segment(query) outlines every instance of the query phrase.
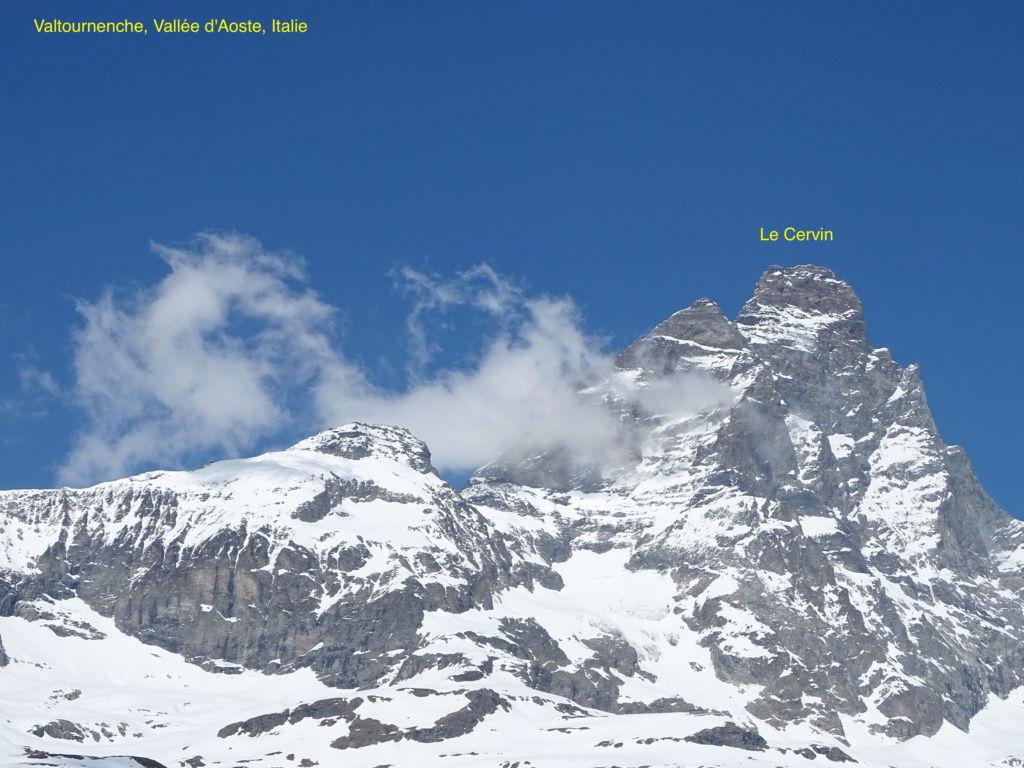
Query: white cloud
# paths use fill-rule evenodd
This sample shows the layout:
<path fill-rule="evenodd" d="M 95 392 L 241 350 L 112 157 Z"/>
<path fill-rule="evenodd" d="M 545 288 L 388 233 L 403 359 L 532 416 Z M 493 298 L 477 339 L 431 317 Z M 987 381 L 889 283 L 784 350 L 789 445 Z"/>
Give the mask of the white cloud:
<path fill-rule="evenodd" d="M 357 420 L 391 423 L 405 426 L 428 443 L 439 466 L 450 470 L 472 470 L 497 457 L 503 450 L 562 444 L 577 453 L 590 453 L 596 445 L 606 446 L 615 424 L 605 410 L 579 396 L 578 389 L 585 381 L 611 371 L 611 360 L 580 330 L 577 312 L 570 300 L 541 298 L 523 301 L 526 319 L 494 340 L 472 370 L 446 371 L 400 395 L 361 391 L 351 386 L 352 371 L 343 367 L 338 377 L 326 376 L 317 389 L 318 404 L 328 424 Z"/>
<path fill-rule="evenodd" d="M 614 415 L 599 402 L 600 394 L 579 395 L 583 384 L 605 381 L 604 389 L 656 410 L 693 405 L 693 396 L 650 386 L 638 389 L 628 377 L 612 376 L 612 358 L 601 351 L 601 343 L 583 332 L 576 306 L 567 298 L 532 297 L 484 264 L 448 280 L 406 268 L 397 275 L 411 300 L 407 326 L 412 378 L 405 392 L 385 391 L 372 385 L 364 371 L 346 359 L 335 345 L 332 327 L 335 310 L 306 286 L 301 261 L 264 251 L 257 241 L 246 236 L 205 234 L 190 249 L 153 246 L 171 270 L 155 287 L 122 294 L 109 290 L 96 301 L 77 303 L 84 322 L 74 336 L 75 397 L 88 420 L 59 473 L 60 482 L 76 485 L 114 478 L 144 468 L 178 466 L 250 452 L 272 440 L 355 421 L 401 425 L 426 441 L 440 470 L 474 470 L 510 450 L 520 451 L 563 446 L 581 461 L 598 461 L 621 448 L 622 435 Z M 485 314 L 495 329 L 473 365 L 422 376 L 423 368 L 436 352 L 430 328 L 456 306 Z"/>
<path fill-rule="evenodd" d="M 444 280 L 406 266 L 396 272 L 400 287 L 414 301 L 407 315 L 406 326 L 409 336 L 407 345 L 410 356 L 410 373 L 415 377 L 420 376 L 426 366 L 440 350 L 439 342 L 431 340 L 432 336 L 427 326 L 427 321 L 437 322 L 438 314 L 454 307 L 467 305 L 490 315 L 499 321 L 505 331 L 516 321 L 521 319 L 525 300 L 522 290 L 511 281 L 497 274 L 489 265 L 481 264 L 457 275 L 454 279 Z"/>
<path fill-rule="evenodd" d="M 18 376 L 22 391 L 28 394 L 43 394 L 58 398 L 61 394 L 61 389 L 52 374 L 39 368 L 34 365 L 25 363 L 18 368 Z"/>
<path fill-rule="evenodd" d="M 77 307 L 85 323 L 74 335 L 75 397 L 84 409 L 89 423 L 59 472 L 60 482 L 80 484 L 121 475 L 146 464 L 178 464 L 185 456 L 205 454 L 235 455 L 288 424 L 287 392 L 311 381 L 324 366 L 335 361 L 329 337 L 333 310 L 302 285 L 301 262 L 264 252 L 257 241 L 243 236 L 205 234 L 192 249 L 153 246 L 172 271 L 153 288 L 122 297 L 109 290 L 96 302 L 79 301 Z"/>

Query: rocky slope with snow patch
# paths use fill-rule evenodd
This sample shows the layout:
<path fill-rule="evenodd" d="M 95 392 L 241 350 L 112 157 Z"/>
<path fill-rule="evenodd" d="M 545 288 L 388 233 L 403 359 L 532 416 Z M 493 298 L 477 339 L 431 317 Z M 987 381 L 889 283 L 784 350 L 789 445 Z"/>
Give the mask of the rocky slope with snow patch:
<path fill-rule="evenodd" d="M 353 425 L 321 434 L 284 451 L 250 459 L 217 463 L 193 472 L 152 473 L 87 489 L 0 493 L 0 512 L 5 518 L 0 540 L 0 612 L 23 616 L 36 599 L 77 597 L 116 622 L 119 629 L 198 663 L 228 671 L 241 667 L 272 672 L 308 667 L 332 685 L 352 687 L 376 684 L 395 675 L 418 645 L 417 632 L 425 612 L 489 607 L 496 591 L 553 577 L 545 567 L 510 553 L 492 525 L 434 473 L 425 446 L 401 429 Z"/>
<path fill-rule="evenodd" d="M 26 764 L 99 765 L 92 757 L 126 754 L 105 766 L 156 758 L 164 765 L 282 765 L 345 764 L 548 765 L 799 765 L 814 759 L 905 765 L 1007 765 L 1019 757 L 1012 724 L 1024 710 L 1024 526 L 1002 513 L 981 488 L 962 449 L 944 445 L 930 416 L 917 368 L 902 368 L 868 340 L 861 304 L 851 289 L 825 268 L 770 268 L 734 322 L 706 298 L 672 316 L 622 353 L 611 377 L 584 383 L 580 395 L 608 410 L 618 427 L 609 449 L 581 459 L 560 445 L 521 449 L 479 470 L 461 494 L 436 476 L 425 445 L 400 428 L 354 424 L 322 433 L 283 451 L 210 465 L 192 472 L 155 472 L 82 490 L 0 491 L 0 734 Z M 980 727 L 990 736 L 984 746 L 970 736 Z"/>
<path fill-rule="evenodd" d="M 744 710 L 777 725 L 804 721 L 843 737 L 845 716 L 898 739 L 935 734 L 945 721 L 963 730 L 992 696 L 1005 697 L 1024 681 L 1024 618 L 1019 563 L 1022 525 L 1002 512 L 981 489 L 963 449 L 943 444 L 929 412 L 917 369 L 897 366 L 888 351 L 869 345 L 861 304 L 852 290 L 825 268 L 768 269 L 734 323 L 706 298 L 675 314 L 619 356 L 620 374 L 643 388 L 720 385 L 723 395 L 716 406 L 663 412 L 645 410 L 621 391 L 607 395 L 623 418 L 623 434 L 640 440 L 631 466 L 574 471 L 586 484 L 543 483 L 564 460 L 557 450 L 523 464 L 505 460 L 482 470 L 462 495 L 482 508 L 530 509 L 559 523 L 569 549 L 628 552 L 624 570 L 669 575 L 674 583 L 671 612 L 711 656 L 716 677 L 753 693 Z"/>

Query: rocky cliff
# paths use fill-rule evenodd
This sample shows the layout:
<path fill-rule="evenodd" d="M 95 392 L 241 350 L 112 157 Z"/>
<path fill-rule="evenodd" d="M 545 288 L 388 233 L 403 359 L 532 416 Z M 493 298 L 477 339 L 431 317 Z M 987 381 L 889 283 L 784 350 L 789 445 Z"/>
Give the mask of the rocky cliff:
<path fill-rule="evenodd" d="M 859 732 L 896 740 L 935 735 L 944 725 L 964 732 L 989 702 L 1006 698 L 1024 682 L 1024 526 L 1001 512 L 980 486 L 962 449 L 943 443 L 928 409 L 918 370 L 897 365 L 887 350 L 870 346 L 860 300 L 826 268 L 769 268 L 734 322 L 707 298 L 673 315 L 623 352 L 611 377 L 581 384 L 581 396 L 601 405 L 616 424 L 611 449 L 584 459 L 555 444 L 508 455 L 481 469 L 460 493 L 436 476 L 426 446 L 401 428 L 354 424 L 321 433 L 287 450 L 184 472 L 156 472 L 82 490 L 0 492 L 0 615 L 49 627 L 55 634 L 103 643 L 99 621 L 70 617 L 60 606 L 82 604 L 123 633 L 217 673 L 288 675 L 304 669 L 344 696 L 223 726 L 220 737 L 254 736 L 311 718 L 294 712 L 336 712 L 317 721 L 344 722 L 347 735 L 331 739 L 335 749 L 456 738 L 518 706 L 552 707 L 564 717 L 668 713 L 711 719 L 733 740 L 760 745 L 758 732 L 803 728 L 846 746 Z M 353 688 L 447 700 L 435 722 L 404 726 L 368 715 L 375 699 L 354 698 Z M 0 665 L 10 670 L 16 654 L 0 645 Z"/>
<path fill-rule="evenodd" d="M 841 735 L 843 714 L 899 738 L 935 733 L 944 721 L 964 729 L 992 694 L 1002 697 L 1021 684 L 1024 665 L 1019 560 L 1020 523 L 1003 514 L 981 488 L 962 449 L 944 444 L 930 415 L 917 369 L 897 366 L 888 351 L 870 346 L 861 305 L 851 288 L 824 268 L 769 268 L 733 323 L 707 298 L 675 314 L 619 355 L 618 368 L 641 390 L 663 386 L 707 388 L 709 381 L 719 384 L 720 401 L 712 407 L 663 413 L 646 411 L 620 392 L 613 394 L 625 436 L 643 436 L 631 467 L 606 470 L 604 487 L 523 487 L 523 479 L 546 477 L 541 459 L 532 458 L 527 475 L 521 464 L 501 462 L 482 471 L 463 497 L 509 509 L 529 505 L 559 519 L 569 549 L 625 549 L 628 569 L 670 574 L 677 590 L 673 612 L 711 653 L 717 678 L 758 691 L 745 708 L 763 720 L 780 723 L 804 720 Z M 551 466 L 563 462 L 558 450 L 548 453 Z"/>

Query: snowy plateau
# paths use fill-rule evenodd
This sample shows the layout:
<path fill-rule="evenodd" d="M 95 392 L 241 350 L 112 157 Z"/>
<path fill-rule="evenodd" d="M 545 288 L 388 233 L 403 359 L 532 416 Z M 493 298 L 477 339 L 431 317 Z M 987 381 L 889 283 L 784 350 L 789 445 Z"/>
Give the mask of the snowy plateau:
<path fill-rule="evenodd" d="M 963 450 L 943 443 L 929 412 L 918 372 L 869 344 L 860 300 L 827 268 L 769 268 L 734 322 L 706 298 L 675 314 L 620 354 L 611 375 L 581 384 L 580 395 L 615 426 L 608 448 L 583 457 L 560 446 L 520 447 L 477 471 L 461 492 L 439 479 L 425 444 L 400 427 L 350 424 L 315 435 L 288 449 L 184 472 L 153 472 L 89 488 L 0 492 L 0 765 L 89 767 L 312 766 L 492 766 L 496 768 L 851 765 L 913 767 L 1024 766 L 1024 525 L 1002 512 L 982 489 Z"/>

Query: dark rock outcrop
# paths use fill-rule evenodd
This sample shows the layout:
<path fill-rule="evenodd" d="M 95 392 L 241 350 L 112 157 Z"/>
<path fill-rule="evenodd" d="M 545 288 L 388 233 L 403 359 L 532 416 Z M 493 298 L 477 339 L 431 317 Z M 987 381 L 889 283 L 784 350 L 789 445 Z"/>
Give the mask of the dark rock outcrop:
<path fill-rule="evenodd" d="M 686 737 L 685 741 L 697 744 L 731 747 L 753 751 L 763 751 L 768 748 L 768 744 L 756 731 L 743 728 L 731 722 L 724 725 L 705 729 Z"/>

